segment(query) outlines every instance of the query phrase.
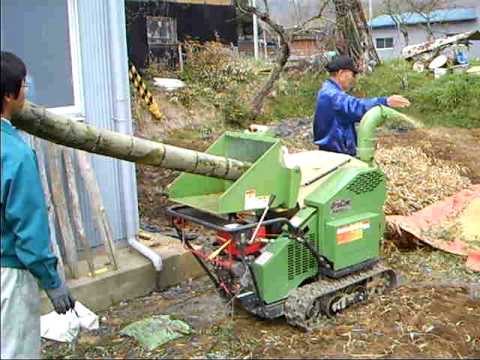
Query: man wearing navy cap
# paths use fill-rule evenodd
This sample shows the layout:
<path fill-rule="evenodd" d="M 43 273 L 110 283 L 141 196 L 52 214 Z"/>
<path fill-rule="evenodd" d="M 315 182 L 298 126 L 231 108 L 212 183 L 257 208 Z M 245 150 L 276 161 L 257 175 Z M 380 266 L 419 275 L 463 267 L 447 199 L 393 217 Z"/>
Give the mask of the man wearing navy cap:
<path fill-rule="evenodd" d="M 340 153 L 344 153 L 352 156 L 356 156 L 357 136 L 355 128 L 355 123 L 359 122 L 368 110 L 377 105 L 383 105 L 395 108 L 401 108 L 410 106 L 409 100 L 399 95 L 394 95 L 387 97 L 383 97 L 362 99 L 351 96 L 346 93 L 354 86 L 358 70 L 350 57 L 346 56 L 337 56 L 327 64 L 326 69 L 330 74 L 330 78 L 325 81 L 317 96 L 317 101 L 314 122 L 314 143 L 322 150 Z"/>

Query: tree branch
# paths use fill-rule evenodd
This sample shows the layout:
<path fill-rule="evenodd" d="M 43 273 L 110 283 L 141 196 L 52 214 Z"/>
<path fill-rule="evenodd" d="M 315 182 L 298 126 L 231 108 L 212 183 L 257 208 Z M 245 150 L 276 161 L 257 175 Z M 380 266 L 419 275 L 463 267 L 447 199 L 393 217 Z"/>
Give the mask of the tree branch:
<path fill-rule="evenodd" d="M 256 15 L 274 31 L 278 35 L 281 44 L 279 52 L 273 69 L 268 80 L 264 84 L 258 93 L 256 94 L 251 103 L 251 115 L 254 120 L 261 112 L 263 104 L 265 99 L 272 90 L 276 81 L 278 80 L 287 62 L 290 55 L 289 36 L 283 27 L 272 20 L 268 13 L 261 12 L 255 7 L 243 7 L 238 0 L 235 0 L 235 4 L 242 12 L 244 11 L 252 15 Z M 266 8 L 268 9 L 268 4 L 266 4 Z M 264 0 L 265 4 L 268 0 Z"/>
<path fill-rule="evenodd" d="M 318 15 L 315 16 L 309 19 L 308 19 L 301 24 L 297 25 L 294 27 L 287 30 L 289 31 L 294 35 L 296 35 L 302 32 L 308 24 L 316 20 L 323 18 L 323 13 L 328 5 L 330 1 L 331 0 L 325 0 L 322 5 L 319 11 Z M 326 18 L 323 19 L 332 24 L 335 24 L 335 21 Z"/>

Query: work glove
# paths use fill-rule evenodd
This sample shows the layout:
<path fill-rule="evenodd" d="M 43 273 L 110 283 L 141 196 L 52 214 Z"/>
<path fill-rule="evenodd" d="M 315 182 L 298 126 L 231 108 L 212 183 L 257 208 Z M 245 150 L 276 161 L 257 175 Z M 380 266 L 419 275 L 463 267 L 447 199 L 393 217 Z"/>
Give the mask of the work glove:
<path fill-rule="evenodd" d="M 75 300 L 72 296 L 67 286 L 63 282 L 59 287 L 52 289 L 46 289 L 46 292 L 55 310 L 59 314 L 64 314 L 71 309 L 73 309 L 75 304 Z"/>

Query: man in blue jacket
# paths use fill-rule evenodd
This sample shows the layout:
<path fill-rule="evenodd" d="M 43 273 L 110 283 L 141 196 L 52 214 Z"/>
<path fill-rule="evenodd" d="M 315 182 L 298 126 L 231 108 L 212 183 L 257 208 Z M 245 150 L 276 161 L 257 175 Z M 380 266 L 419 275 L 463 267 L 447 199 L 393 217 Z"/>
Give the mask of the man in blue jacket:
<path fill-rule="evenodd" d="M 314 122 L 314 143 L 322 150 L 340 153 L 344 153 L 352 156 L 356 156 L 357 136 L 355 128 L 355 123 L 359 122 L 365 113 L 373 107 L 377 105 L 384 105 L 396 108 L 408 107 L 410 104 L 409 100 L 399 95 L 394 95 L 387 97 L 360 99 L 347 94 L 346 92 L 350 90 L 355 83 L 356 74 L 359 72 L 350 58 L 346 56 L 338 56 L 330 61 L 327 65 L 327 70 L 330 74 L 330 78 L 326 80 L 318 94 Z"/>
<path fill-rule="evenodd" d="M 0 195 L 1 267 L 1 358 L 40 358 L 40 300 L 39 287 L 45 290 L 57 313 L 65 313 L 74 307 L 74 301 L 67 287 L 60 278 L 57 272 L 57 259 L 49 249 L 50 238 L 47 212 L 34 152 L 22 139 L 9 120 L 14 113 L 20 111 L 24 105 L 26 86 L 26 68 L 23 62 L 14 54 L 2 51 L 0 59 L 1 133 L 1 191 Z"/>

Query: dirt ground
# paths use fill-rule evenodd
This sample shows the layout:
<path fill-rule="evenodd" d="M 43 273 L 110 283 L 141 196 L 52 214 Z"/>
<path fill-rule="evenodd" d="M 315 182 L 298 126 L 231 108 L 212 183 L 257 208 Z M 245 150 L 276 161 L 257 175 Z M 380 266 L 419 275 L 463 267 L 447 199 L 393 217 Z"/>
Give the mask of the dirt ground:
<path fill-rule="evenodd" d="M 367 304 L 354 306 L 322 329 L 307 334 L 287 325 L 283 318 L 271 321 L 259 320 L 242 310 L 223 303 L 205 277 L 177 287 L 129 302 L 122 303 L 101 314 L 101 327 L 98 331 L 82 332 L 76 343 L 68 345 L 44 341 L 43 357 L 88 358 L 108 357 L 113 358 L 301 358 L 478 358 L 480 354 L 480 300 L 468 286 L 458 287 L 448 283 L 409 280 L 408 284 L 398 288 L 384 296 L 374 299 Z M 194 330 L 193 335 L 173 341 L 150 352 L 145 350 L 133 339 L 119 336 L 119 331 L 131 322 L 159 314 L 171 314 L 191 324 Z"/>
<path fill-rule="evenodd" d="M 463 265 L 464 259 L 432 249 L 426 246 L 401 248 L 387 239 L 384 243 L 383 255 L 386 262 L 404 276 L 405 283 L 388 294 L 371 300 L 366 304 L 354 306 L 343 313 L 337 319 L 320 330 L 308 334 L 287 325 L 284 319 L 266 321 L 258 319 L 239 308 L 223 303 L 205 276 L 162 292 L 155 292 L 145 297 L 119 304 L 100 314 L 101 328 L 92 332 L 82 332 L 77 342 L 69 345 L 43 341 L 43 357 L 88 358 L 108 357 L 117 358 L 361 358 L 480 358 L 480 274 L 468 271 Z M 475 183 L 480 183 L 480 129 L 457 129 L 436 128 L 432 129 L 417 129 L 404 132 L 383 131 L 379 137 L 379 146 L 407 145 L 420 147 L 432 157 L 452 161 L 465 167 L 466 175 Z M 152 231 L 169 231 L 169 223 L 164 214 L 168 201 L 164 195 L 165 187 L 178 175 L 172 171 L 139 166 L 137 170 L 142 228 Z M 171 342 L 150 352 L 146 351 L 133 339 L 118 335 L 121 329 L 134 321 L 160 314 L 172 314 L 192 325 L 195 331 L 192 335 Z M 205 136 L 193 127 L 186 131 L 162 134 L 169 143 L 203 151 L 217 134 L 213 132 Z M 137 129 L 140 135 L 149 136 L 148 121 Z"/>

